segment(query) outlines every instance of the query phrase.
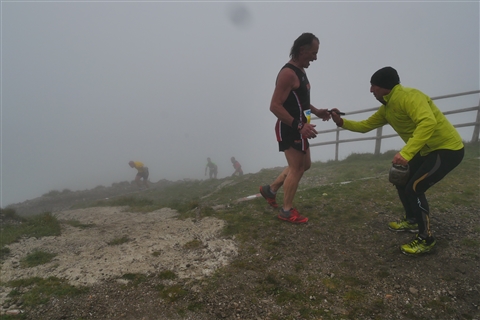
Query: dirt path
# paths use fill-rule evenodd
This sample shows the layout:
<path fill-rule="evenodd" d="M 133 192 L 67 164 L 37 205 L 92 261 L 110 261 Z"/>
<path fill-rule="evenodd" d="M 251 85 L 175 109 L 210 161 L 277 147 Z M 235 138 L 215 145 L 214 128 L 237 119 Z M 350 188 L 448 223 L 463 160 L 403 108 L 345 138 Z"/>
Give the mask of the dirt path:
<path fill-rule="evenodd" d="M 93 208 L 63 211 L 55 214 L 62 224 L 62 236 L 23 239 L 8 246 L 14 254 L 3 263 L 1 271 L 1 281 L 5 282 L 10 280 L 37 276 L 44 278 L 52 276 L 67 279 L 72 285 L 91 285 L 103 280 L 122 276 L 127 273 L 140 273 L 145 274 L 167 270 L 173 270 L 179 278 L 199 278 L 208 275 L 218 268 L 228 263 L 231 258 L 237 255 L 237 247 L 233 240 L 219 238 L 218 234 L 225 224 L 223 220 L 207 217 L 199 221 L 176 219 L 176 211 L 166 208 L 148 213 L 137 213 L 125 212 L 122 207 L 98 207 Z M 20 260 L 36 249 L 57 254 L 53 261 L 43 265 L 27 268 L 20 268 Z M 67 221 L 75 221 L 90 227 L 74 227 Z M 124 243 L 115 245 L 109 243 L 123 238 L 129 240 Z M 190 250 L 186 244 L 196 244 Z"/>

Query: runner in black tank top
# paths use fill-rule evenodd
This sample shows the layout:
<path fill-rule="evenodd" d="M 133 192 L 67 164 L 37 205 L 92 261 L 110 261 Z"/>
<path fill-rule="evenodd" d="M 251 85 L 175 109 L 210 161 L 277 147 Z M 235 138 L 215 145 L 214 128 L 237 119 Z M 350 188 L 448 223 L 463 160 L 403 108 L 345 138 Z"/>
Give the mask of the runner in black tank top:
<path fill-rule="evenodd" d="M 309 67 L 311 62 L 316 60 L 320 42 L 312 33 L 304 33 L 295 40 L 290 52 L 291 59 L 282 68 L 278 74 L 270 105 L 270 111 L 276 116 L 277 120 L 275 127 L 275 131 L 280 151 L 284 152 L 288 165 L 276 179 L 269 185 L 260 186 L 260 192 L 270 206 L 277 208 L 276 193 L 283 185 L 283 205 L 277 217 L 282 220 L 292 223 L 306 223 L 309 219 L 299 214 L 293 206 L 293 200 L 303 173 L 311 167 L 311 160 L 308 139 L 316 137 L 315 125 L 309 123 L 310 112 L 325 121 L 330 120 L 330 115 L 327 109 L 318 109 L 310 104 L 310 85 L 304 70 Z"/>
<path fill-rule="evenodd" d="M 300 122 L 309 123 L 310 121 L 305 114 L 310 112 L 310 85 L 307 77 L 305 73 L 293 64 L 288 63 L 281 69 L 288 68 L 293 70 L 299 79 L 300 85 L 297 89 L 291 91 L 283 105 L 283 106 L 289 113 L 292 117 Z M 309 147 L 308 139 L 301 134 L 300 134 L 298 130 L 282 122 L 278 118 L 275 128 L 276 136 L 279 143 L 279 150 L 283 151 L 291 147 L 303 152 L 305 152 Z"/>

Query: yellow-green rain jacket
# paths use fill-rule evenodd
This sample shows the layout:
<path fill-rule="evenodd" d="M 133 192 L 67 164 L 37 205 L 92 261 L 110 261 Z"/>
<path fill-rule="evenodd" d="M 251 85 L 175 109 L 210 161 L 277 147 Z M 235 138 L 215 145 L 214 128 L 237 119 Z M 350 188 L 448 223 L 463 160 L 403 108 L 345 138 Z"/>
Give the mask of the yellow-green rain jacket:
<path fill-rule="evenodd" d="M 457 131 L 433 102 L 429 97 L 417 89 L 404 87 L 398 83 L 384 99 L 387 104 L 382 106 L 371 116 L 367 119 L 362 121 L 355 121 L 344 119 L 343 128 L 352 131 L 365 133 L 389 123 L 406 144 L 400 151 L 401 156 L 409 161 L 419 152 L 423 157 L 433 151 L 441 149 L 456 150 L 463 148 L 463 143 L 461 137 Z"/>

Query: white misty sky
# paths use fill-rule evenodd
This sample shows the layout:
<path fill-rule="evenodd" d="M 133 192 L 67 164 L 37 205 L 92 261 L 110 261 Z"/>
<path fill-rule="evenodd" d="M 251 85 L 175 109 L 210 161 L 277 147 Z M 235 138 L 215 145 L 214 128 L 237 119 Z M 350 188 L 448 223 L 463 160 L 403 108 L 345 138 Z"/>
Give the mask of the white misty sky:
<path fill-rule="evenodd" d="M 432 96 L 436 96 L 479 89 L 479 1 L 453 2 L 201 2 L 31 1 L 1 1 L 1 207 L 37 197 L 52 190 L 81 190 L 133 179 L 136 171 L 128 166 L 128 160 L 143 161 L 150 169 L 150 180 L 203 179 L 207 156 L 218 164 L 220 179 L 234 172 L 229 158 L 234 155 L 247 173 L 286 164 L 283 153 L 279 153 L 274 133 L 275 116 L 268 110 L 277 72 L 289 59 L 289 52 L 294 40 L 303 32 L 313 32 L 320 40 L 318 59 L 306 71 L 312 86 L 311 103 L 320 108 L 336 107 L 346 112 L 379 106 L 369 91 L 370 75 L 380 68 L 389 65 L 397 69 L 403 85 L 417 88 Z M 437 103 L 442 110 L 478 106 L 479 95 Z M 353 152 L 373 152 L 373 142 L 341 145 L 342 158 Z M 312 147 L 312 161 L 325 161 L 334 158 L 334 147 Z M 402 147 L 401 140 L 395 138 L 384 142 L 382 151 Z M 334 129 L 334 123 L 317 121 L 317 130 Z M 470 140 L 473 128 L 459 130 L 465 140 Z M 475 113 L 468 113 L 456 122 L 474 119 Z M 314 139 L 312 143 L 331 140 L 334 136 Z"/>

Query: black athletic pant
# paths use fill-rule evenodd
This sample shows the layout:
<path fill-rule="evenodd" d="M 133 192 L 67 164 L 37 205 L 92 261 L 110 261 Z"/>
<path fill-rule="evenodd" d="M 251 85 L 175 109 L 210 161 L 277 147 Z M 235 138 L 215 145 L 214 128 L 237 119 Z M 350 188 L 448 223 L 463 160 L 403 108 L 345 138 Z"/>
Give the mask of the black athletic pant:
<path fill-rule="evenodd" d="M 410 174 L 408 182 L 405 186 L 397 186 L 398 194 L 406 213 L 406 217 L 408 221 L 418 223 L 419 231 L 419 236 L 426 238 L 432 236 L 430 229 L 429 216 L 429 206 L 425 194 L 426 190 L 442 179 L 461 162 L 464 156 L 464 148 L 457 150 L 436 150 L 425 156 L 421 156 L 418 152 L 409 162 Z"/>

